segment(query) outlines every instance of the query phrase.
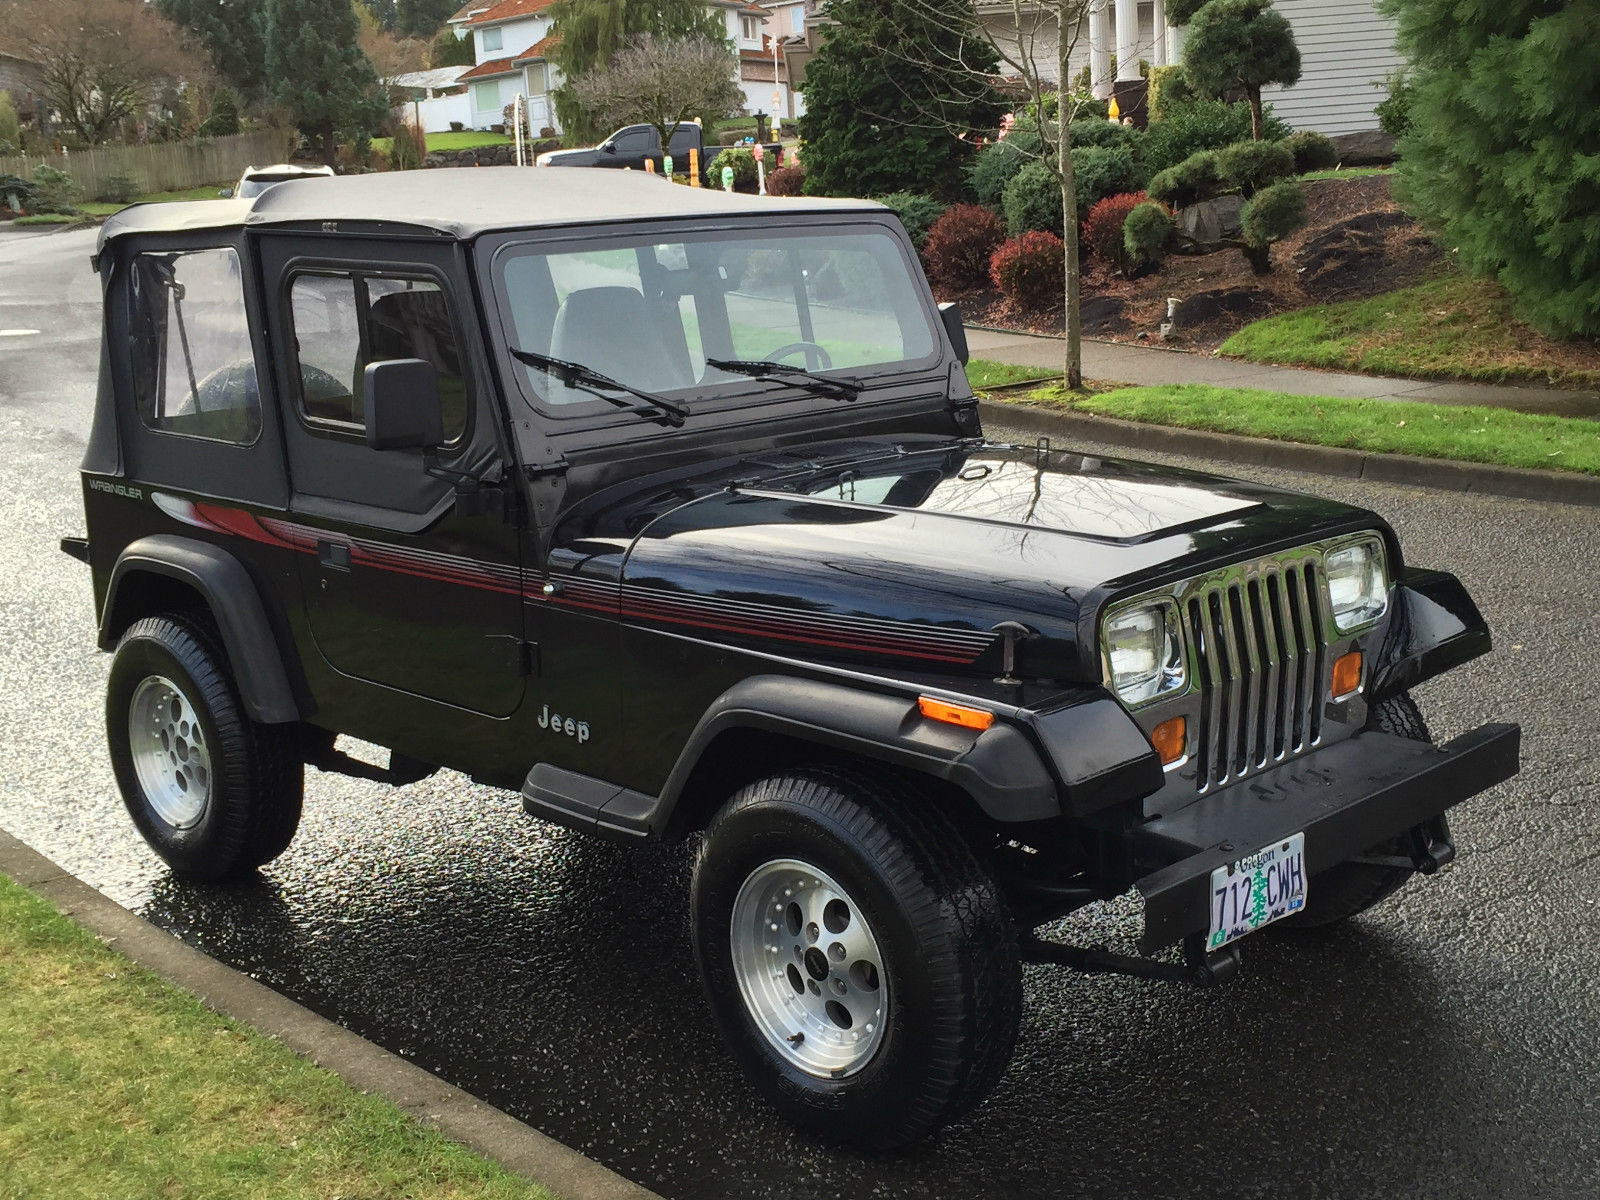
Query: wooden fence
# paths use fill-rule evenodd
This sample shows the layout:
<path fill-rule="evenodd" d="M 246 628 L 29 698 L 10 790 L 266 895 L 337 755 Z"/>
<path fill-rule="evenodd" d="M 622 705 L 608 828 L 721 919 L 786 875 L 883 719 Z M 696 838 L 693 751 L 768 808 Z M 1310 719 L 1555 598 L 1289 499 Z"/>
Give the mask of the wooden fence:
<path fill-rule="evenodd" d="M 13 174 L 28 178 L 40 164 L 67 170 L 83 189 L 84 199 L 97 200 L 107 197 L 108 181 L 120 175 L 135 179 L 138 193 L 182 190 L 206 185 L 232 183 L 246 165 L 262 166 L 282 161 L 291 147 L 291 134 L 277 130 L 264 130 L 227 137 L 131 146 L 110 146 L 43 156 L 0 156 L 0 175 Z"/>

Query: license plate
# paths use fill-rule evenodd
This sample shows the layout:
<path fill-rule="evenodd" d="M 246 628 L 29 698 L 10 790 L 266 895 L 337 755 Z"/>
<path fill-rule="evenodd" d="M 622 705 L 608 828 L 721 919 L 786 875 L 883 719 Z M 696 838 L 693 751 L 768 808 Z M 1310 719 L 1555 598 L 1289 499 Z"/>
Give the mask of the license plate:
<path fill-rule="evenodd" d="M 1210 926 L 1207 950 L 1215 950 L 1272 922 L 1302 910 L 1306 904 L 1307 879 L 1304 863 L 1304 834 L 1298 833 L 1212 872 Z"/>

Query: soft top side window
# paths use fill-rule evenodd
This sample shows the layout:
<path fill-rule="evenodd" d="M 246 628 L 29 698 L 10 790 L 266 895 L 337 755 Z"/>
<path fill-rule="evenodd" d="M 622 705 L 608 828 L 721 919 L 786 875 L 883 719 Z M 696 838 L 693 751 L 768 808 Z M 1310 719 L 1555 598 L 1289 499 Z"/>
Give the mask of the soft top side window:
<path fill-rule="evenodd" d="M 151 430 L 246 445 L 255 442 L 261 431 L 261 399 L 238 256 L 232 248 L 211 248 L 191 251 L 141 253 L 134 257 L 131 274 L 131 327 L 135 404 L 141 420 Z"/>
<path fill-rule="evenodd" d="M 363 374 L 369 363 L 415 357 L 432 363 L 438 375 L 447 445 L 459 441 L 468 424 L 468 390 L 459 344 L 446 295 L 435 281 L 355 272 L 325 273 L 320 271 L 295 273 L 289 288 L 298 381 L 298 410 L 308 424 L 356 434 L 365 429 Z"/>

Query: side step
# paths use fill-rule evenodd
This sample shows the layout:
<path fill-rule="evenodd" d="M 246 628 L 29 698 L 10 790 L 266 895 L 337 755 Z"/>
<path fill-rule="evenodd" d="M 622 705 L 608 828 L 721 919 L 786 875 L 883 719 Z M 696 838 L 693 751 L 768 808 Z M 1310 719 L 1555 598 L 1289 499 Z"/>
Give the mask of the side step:
<path fill-rule="evenodd" d="M 531 815 L 581 830 L 603 834 L 618 840 L 628 841 L 653 837 L 660 804 L 659 798 L 646 795 L 594 777 L 542 763 L 532 767 L 521 790 L 524 810 Z"/>

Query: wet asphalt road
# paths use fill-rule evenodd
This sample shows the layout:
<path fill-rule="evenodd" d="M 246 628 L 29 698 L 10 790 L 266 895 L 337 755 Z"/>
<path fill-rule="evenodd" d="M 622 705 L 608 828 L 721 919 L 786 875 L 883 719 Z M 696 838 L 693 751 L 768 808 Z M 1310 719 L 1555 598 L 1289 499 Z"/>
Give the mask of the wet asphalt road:
<path fill-rule="evenodd" d="M 55 550 L 59 536 L 82 532 L 75 471 L 87 427 L 98 333 L 97 298 L 82 233 L 0 242 L 0 825 L 113 897 L 183 938 L 671 1197 L 1446 1196 L 1594 1196 L 1600 1193 L 1600 779 L 1595 732 L 1600 651 L 1600 511 L 1245 470 L 1244 474 L 1376 507 L 1397 525 L 1413 562 L 1450 567 L 1467 580 L 1496 633 L 1497 652 L 1421 689 L 1419 700 L 1440 737 L 1506 717 L 1525 725 L 1523 775 L 1456 810 L 1457 863 L 1348 927 L 1306 942 L 1250 938 L 1238 980 L 1213 992 L 1032 966 L 1017 1057 L 993 1096 L 962 1124 L 903 1154 L 876 1159 L 819 1147 L 775 1120 L 725 1058 L 699 993 L 685 932 L 685 850 L 617 848 L 524 818 L 515 798 L 446 773 L 399 791 L 311 772 L 299 840 L 257 883 L 224 889 L 174 881 L 134 835 L 115 794 L 103 746 L 101 693 L 108 660 L 95 652 L 87 571 Z M 1139 923 L 1126 897 L 1063 921 L 1054 936 L 1130 949 Z"/>

